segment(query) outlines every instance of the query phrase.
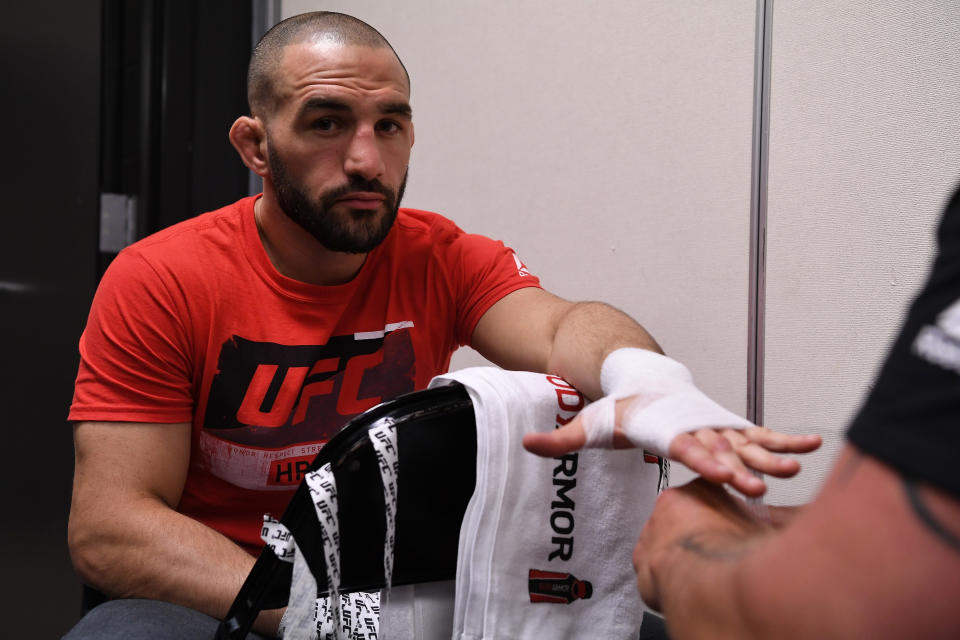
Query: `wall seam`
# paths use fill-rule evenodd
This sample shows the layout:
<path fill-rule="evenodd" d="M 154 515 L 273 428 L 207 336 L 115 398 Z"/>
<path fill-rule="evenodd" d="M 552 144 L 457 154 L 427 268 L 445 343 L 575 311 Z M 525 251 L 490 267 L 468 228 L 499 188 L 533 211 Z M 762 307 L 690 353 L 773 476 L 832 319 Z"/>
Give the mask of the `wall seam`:
<path fill-rule="evenodd" d="M 771 78 L 773 0 L 757 0 L 752 157 L 749 259 L 747 398 L 747 418 L 760 425 L 763 419 L 766 252 L 767 200 L 769 141 L 770 92 Z"/>

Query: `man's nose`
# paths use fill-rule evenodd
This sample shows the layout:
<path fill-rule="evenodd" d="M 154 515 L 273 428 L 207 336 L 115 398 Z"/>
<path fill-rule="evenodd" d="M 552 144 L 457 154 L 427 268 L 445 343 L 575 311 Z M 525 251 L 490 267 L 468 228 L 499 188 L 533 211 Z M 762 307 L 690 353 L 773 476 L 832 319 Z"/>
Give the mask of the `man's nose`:
<path fill-rule="evenodd" d="M 358 175 L 367 180 L 381 177 L 384 172 L 384 165 L 375 132 L 370 128 L 357 129 L 351 140 L 346 154 L 344 170 L 347 175 Z"/>

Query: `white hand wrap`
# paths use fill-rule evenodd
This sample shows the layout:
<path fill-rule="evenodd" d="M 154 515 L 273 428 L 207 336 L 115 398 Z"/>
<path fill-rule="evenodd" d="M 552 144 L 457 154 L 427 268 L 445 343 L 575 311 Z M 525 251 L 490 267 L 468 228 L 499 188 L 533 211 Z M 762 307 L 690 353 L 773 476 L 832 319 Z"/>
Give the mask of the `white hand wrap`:
<path fill-rule="evenodd" d="M 624 348 L 613 352 L 604 361 L 601 371 L 601 385 L 606 396 L 590 405 L 581 413 L 586 436 L 586 447 L 610 448 L 613 444 L 615 413 L 615 400 L 631 396 L 636 396 L 624 413 L 621 426 L 630 442 L 636 446 L 661 456 L 667 456 L 670 443 L 678 434 L 706 428 L 728 428 L 741 429 L 753 426 L 750 422 L 720 406 L 696 388 L 689 370 L 681 363 L 655 352 L 634 348 Z"/>
<path fill-rule="evenodd" d="M 606 396 L 588 405 L 580 414 L 586 437 L 585 448 L 613 448 L 613 442 L 615 422 L 615 407 L 616 399 L 611 396 Z"/>

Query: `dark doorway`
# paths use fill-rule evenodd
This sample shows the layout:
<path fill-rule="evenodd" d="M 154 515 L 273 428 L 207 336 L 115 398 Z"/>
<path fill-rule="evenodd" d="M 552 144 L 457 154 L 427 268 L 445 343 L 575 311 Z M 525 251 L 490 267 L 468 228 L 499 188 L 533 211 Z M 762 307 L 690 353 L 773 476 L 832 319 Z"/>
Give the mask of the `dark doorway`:
<path fill-rule="evenodd" d="M 2 560 L 5 584 L 0 612 L 0 637 L 60 638 L 80 616 L 80 587 L 67 555 L 66 531 L 73 467 L 72 432 L 66 420 L 77 364 L 77 344 L 100 273 L 119 247 L 101 241 L 101 193 L 113 193 L 131 200 L 128 241 L 246 195 L 249 176 L 225 138 L 231 121 L 245 110 L 245 70 L 251 46 L 254 0 L 87 0 L 46 0 L 34 3 L 8 3 L 5 13 L 6 37 L 0 39 L 0 66 L 6 89 L 0 107 L 8 143 L 2 173 L 6 198 L 0 235 L 0 415 L 5 453 L 0 475 L 3 492 Z"/>
<path fill-rule="evenodd" d="M 127 200 L 125 233 L 109 231 L 104 235 L 102 267 L 110 260 L 117 238 L 141 237 L 202 212 L 218 208 L 248 193 L 248 173 L 228 141 L 227 132 L 234 119 L 246 111 L 246 68 L 252 41 L 252 3 L 233 0 L 139 0 L 103 0 L 103 78 L 101 191 Z"/>

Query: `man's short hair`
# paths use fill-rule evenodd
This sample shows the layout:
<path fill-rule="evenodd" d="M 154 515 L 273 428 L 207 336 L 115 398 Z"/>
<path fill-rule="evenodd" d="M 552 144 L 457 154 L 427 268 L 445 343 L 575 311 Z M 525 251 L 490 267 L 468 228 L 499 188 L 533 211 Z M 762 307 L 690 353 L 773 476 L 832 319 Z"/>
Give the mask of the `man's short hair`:
<path fill-rule="evenodd" d="M 273 113 L 277 105 L 276 80 L 284 49 L 288 46 L 305 42 L 326 40 L 340 45 L 362 46 L 374 48 L 388 48 L 397 56 L 395 50 L 380 32 L 363 21 L 351 16 L 337 12 L 318 11 L 293 16 L 276 24 L 263 36 L 253 51 L 248 69 L 247 84 L 248 104 L 252 115 L 266 117 Z M 403 69 L 409 86 L 409 76 L 398 55 L 398 61 Z"/>

